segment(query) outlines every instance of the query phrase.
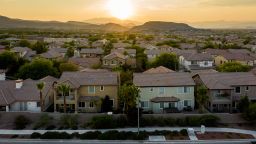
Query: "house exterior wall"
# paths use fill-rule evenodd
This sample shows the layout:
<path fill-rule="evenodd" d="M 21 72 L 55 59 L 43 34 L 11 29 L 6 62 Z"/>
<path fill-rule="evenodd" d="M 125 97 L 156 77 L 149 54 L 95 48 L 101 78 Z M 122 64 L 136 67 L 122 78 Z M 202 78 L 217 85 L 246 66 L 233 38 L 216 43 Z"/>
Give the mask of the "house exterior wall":
<path fill-rule="evenodd" d="M 149 103 L 149 107 L 148 108 L 144 108 L 145 111 L 149 111 L 150 110 L 154 112 L 155 113 L 160 113 L 163 111 L 160 107 L 160 104 L 158 103 L 152 103 L 150 100 L 156 97 L 172 97 L 172 96 L 176 97 L 181 100 L 177 103 L 174 105 L 180 110 L 182 110 L 184 107 L 184 100 L 191 100 L 191 107 L 194 108 L 194 86 L 189 86 L 190 92 L 188 93 L 183 93 L 179 94 L 178 91 L 178 87 L 140 87 L 141 92 L 140 93 L 140 100 L 141 102 L 145 102 L 145 101 Z M 161 88 L 164 88 L 164 94 L 159 94 L 159 92 Z M 168 104 L 166 102 L 165 106 L 167 107 Z M 153 88 L 153 91 L 150 90 Z"/>
<path fill-rule="evenodd" d="M 218 66 L 227 62 L 229 61 L 222 56 L 217 56 L 214 58 L 214 62 L 216 66 Z"/>
<path fill-rule="evenodd" d="M 35 102 L 32 101 L 30 102 L 16 102 L 10 105 L 9 110 L 12 111 L 24 111 L 35 112 L 39 112 L 41 111 L 41 107 L 39 107 L 41 106 L 37 107 L 37 102 L 33 101 Z"/>
<path fill-rule="evenodd" d="M 120 66 L 124 64 L 125 64 L 125 59 L 115 58 L 111 59 L 103 59 L 103 65 L 104 67 L 108 67 L 112 68 Z"/>
<path fill-rule="evenodd" d="M 240 93 L 236 93 L 235 90 L 235 86 L 233 91 L 232 89 L 231 91 L 232 99 L 235 101 L 241 100 L 239 99 L 244 96 L 248 96 L 249 100 L 256 100 L 256 86 L 248 86 L 248 88 L 250 89 L 246 90 L 246 88 L 247 86 L 238 86 L 236 87 L 240 87 L 240 91 L 241 91 Z"/>

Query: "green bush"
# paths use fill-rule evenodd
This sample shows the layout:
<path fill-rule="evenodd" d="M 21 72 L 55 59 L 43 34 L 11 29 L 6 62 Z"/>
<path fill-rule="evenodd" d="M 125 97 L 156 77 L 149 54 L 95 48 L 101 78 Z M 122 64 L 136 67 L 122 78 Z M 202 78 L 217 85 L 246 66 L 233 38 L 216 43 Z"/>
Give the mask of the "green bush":
<path fill-rule="evenodd" d="M 89 122 L 89 126 L 92 128 L 99 129 L 106 129 L 115 128 L 116 126 L 116 125 L 112 116 L 105 115 L 103 116 L 99 116 L 93 117 L 90 123 Z"/>
<path fill-rule="evenodd" d="M 190 116 L 192 117 L 187 117 L 185 118 L 186 122 L 186 125 L 191 126 L 200 126 L 200 117 L 196 116 Z"/>
<path fill-rule="evenodd" d="M 100 135 L 98 139 L 101 140 L 117 140 L 118 136 L 118 134 L 119 132 L 115 130 L 111 131 L 108 131 Z"/>
<path fill-rule="evenodd" d="M 127 118 L 124 116 L 120 116 L 116 118 L 115 117 L 115 122 L 117 127 L 122 128 L 127 126 L 128 124 Z"/>
<path fill-rule="evenodd" d="M 216 126 L 218 124 L 219 118 L 217 116 L 211 115 L 203 115 L 205 116 L 201 116 L 200 119 L 200 125 L 211 126 Z"/>
<path fill-rule="evenodd" d="M 30 119 L 22 115 L 20 115 L 16 117 L 14 122 L 15 126 L 15 129 L 23 129 L 32 121 Z"/>
<path fill-rule="evenodd" d="M 30 137 L 32 139 L 38 139 L 42 136 L 40 135 L 42 134 L 35 132 L 31 134 Z"/>
<path fill-rule="evenodd" d="M 57 126 L 51 125 L 50 125 L 46 127 L 46 130 L 54 130 L 56 127 Z"/>
<path fill-rule="evenodd" d="M 188 134 L 186 129 L 182 129 L 180 132 L 181 135 L 185 136 L 189 135 Z"/>
<path fill-rule="evenodd" d="M 39 121 L 35 124 L 34 129 L 36 129 L 48 126 L 50 122 L 53 118 L 47 114 L 42 114 L 40 117 Z"/>
<path fill-rule="evenodd" d="M 62 115 L 60 118 L 60 123 L 63 128 L 68 129 L 77 129 L 78 127 L 77 128 L 78 122 L 78 116 L 76 115 L 72 115 L 64 114 L 66 115 Z"/>
<path fill-rule="evenodd" d="M 73 136 L 65 132 L 60 133 L 58 132 L 47 132 L 43 134 L 42 134 L 40 138 L 43 139 L 71 139 L 72 137 Z"/>

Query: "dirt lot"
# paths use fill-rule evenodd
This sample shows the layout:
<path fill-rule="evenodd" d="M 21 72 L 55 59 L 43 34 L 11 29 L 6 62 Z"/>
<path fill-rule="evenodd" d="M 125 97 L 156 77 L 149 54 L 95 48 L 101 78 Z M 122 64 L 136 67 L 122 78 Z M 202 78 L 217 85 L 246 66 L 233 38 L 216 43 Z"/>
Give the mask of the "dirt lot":
<path fill-rule="evenodd" d="M 199 140 L 208 140 L 212 139 L 210 140 L 215 139 L 253 139 L 255 138 L 251 135 L 244 134 L 234 133 L 227 133 L 221 132 L 223 133 L 217 132 L 207 132 L 204 134 L 200 134 L 198 133 L 196 134 Z"/>

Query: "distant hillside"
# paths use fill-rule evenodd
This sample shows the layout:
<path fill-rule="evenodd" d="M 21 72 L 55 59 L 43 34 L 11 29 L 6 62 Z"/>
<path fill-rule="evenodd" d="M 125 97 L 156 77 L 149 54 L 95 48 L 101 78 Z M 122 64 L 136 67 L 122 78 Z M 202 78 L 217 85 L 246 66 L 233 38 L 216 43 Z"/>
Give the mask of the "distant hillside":
<path fill-rule="evenodd" d="M 102 24 L 115 23 L 126 27 L 130 27 L 130 28 L 140 24 L 142 24 L 136 21 L 128 20 L 122 20 L 115 18 L 92 18 L 94 19 L 89 19 L 84 21 L 84 22 L 92 24 Z"/>
<path fill-rule="evenodd" d="M 28 20 L 14 19 L 2 16 L 0 16 L 0 28 L 13 29 L 13 28 L 17 29 L 21 28 L 38 29 L 46 29 L 65 30 L 93 30 L 112 31 L 126 31 L 129 29 L 125 27 L 120 25 L 111 23 L 102 25 L 91 24 L 82 22 L 77 22 L 73 21 L 67 22 L 49 21 L 36 21 Z"/>
<path fill-rule="evenodd" d="M 243 22 L 235 21 L 211 21 L 207 22 L 197 22 L 191 23 L 192 26 L 200 28 L 205 28 L 209 29 L 213 28 L 220 29 L 256 29 L 256 21 L 250 21 L 252 22 L 248 21 Z"/>
<path fill-rule="evenodd" d="M 146 22 L 145 24 L 138 26 L 133 27 L 131 30 L 134 31 L 172 31 L 176 30 L 180 31 L 189 30 L 194 30 L 194 28 L 186 24 L 182 23 L 165 22 L 157 21 L 149 21 L 151 22 Z"/>

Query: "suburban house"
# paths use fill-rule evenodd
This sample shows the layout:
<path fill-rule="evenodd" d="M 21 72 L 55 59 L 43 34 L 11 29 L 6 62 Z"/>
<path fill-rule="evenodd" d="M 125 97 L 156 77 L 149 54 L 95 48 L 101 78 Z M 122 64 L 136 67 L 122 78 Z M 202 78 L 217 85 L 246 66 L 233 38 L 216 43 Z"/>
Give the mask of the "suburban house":
<path fill-rule="evenodd" d="M 148 59 L 150 60 L 154 60 L 156 57 L 161 55 L 162 54 L 167 53 L 171 53 L 171 50 L 165 50 L 154 49 L 150 50 L 145 50 L 145 54 L 146 54 Z"/>
<path fill-rule="evenodd" d="M 63 112 L 64 108 L 64 96 L 65 94 L 67 111 L 70 112 L 101 112 L 101 104 L 103 99 L 108 95 L 110 99 L 113 107 L 113 109 L 117 109 L 118 103 L 118 97 L 119 79 L 119 75 L 118 73 L 102 71 L 96 71 L 88 72 L 64 72 L 58 81 L 55 87 L 54 100 L 54 111 Z M 62 85 L 62 84 L 70 86 L 69 92 L 64 94 L 58 90 L 58 86 Z"/>
<path fill-rule="evenodd" d="M 151 111 L 154 113 L 161 113 L 176 112 L 188 109 L 193 111 L 194 107 L 194 88 L 195 84 L 190 74 L 188 73 L 166 72 L 168 73 L 138 73 L 134 74 L 133 82 L 140 90 L 140 97 L 141 107 L 142 107 L 144 111 Z"/>
<path fill-rule="evenodd" d="M 125 64 L 129 65 L 133 67 L 136 67 L 136 59 L 134 58 L 128 57 L 130 56 L 126 56 L 123 54 L 118 52 L 115 52 L 111 53 L 108 55 L 104 57 L 103 58 L 103 67 L 109 68 L 113 68 L 121 66 Z"/>
<path fill-rule="evenodd" d="M 60 53 L 55 49 L 51 49 L 46 52 L 39 55 L 41 57 L 47 59 L 61 59 L 63 55 Z"/>
<path fill-rule="evenodd" d="M 81 49 L 80 54 L 81 57 L 88 58 L 95 58 L 100 57 L 104 54 L 104 50 L 101 48 L 84 48 L 86 49 Z"/>
<path fill-rule="evenodd" d="M 36 55 L 36 52 L 29 48 L 25 47 L 15 47 L 10 50 L 15 53 L 20 57 L 30 60 Z"/>
<path fill-rule="evenodd" d="M 197 85 L 204 85 L 208 90 L 209 101 L 207 105 L 206 106 L 210 111 L 215 112 L 232 112 L 233 110 L 237 110 L 238 104 L 239 101 L 242 96 L 248 96 L 249 100 L 254 101 L 256 101 L 256 77 L 250 72 L 242 72 L 224 73 L 220 73 L 216 72 L 214 73 L 202 73 L 198 74 L 193 77 Z"/>
<path fill-rule="evenodd" d="M 145 73 L 163 73 L 176 72 L 163 66 L 159 66 L 159 67 L 148 69 L 149 70 L 142 72 Z"/>
<path fill-rule="evenodd" d="M 25 80 L 6 80 L 4 79 L 5 77 L 2 72 L 1 76 L 0 85 L 0 110 L 8 112 L 9 111 L 15 111 L 19 112 L 22 111 L 35 112 L 39 112 L 41 111 L 40 100 L 40 93 L 38 89 L 37 88 L 37 84 L 43 81 L 45 85 L 42 91 L 43 95 L 44 107 L 44 111 L 51 105 L 53 104 L 53 85 L 56 80 L 55 78 L 49 76 L 44 78 L 40 80 L 33 80 L 29 79 Z"/>
<path fill-rule="evenodd" d="M 127 56 L 135 58 L 136 56 L 136 49 L 131 49 L 120 48 L 116 49 L 112 49 L 111 52 L 112 53 L 116 52 L 120 53 L 124 55 L 129 55 Z"/>
<path fill-rule="evenodd" d="M 80 70 L 82 70 L 86 68 L 94 68 L 92 67 L 97 66 L 101 64 L 100 58 L 87 58 L 73 57 L 74 58 L 69 58 L 69 59 L 68 61 L 77 65 L 78 65 Z"/>
<path fill-rule="evenodd" d="M 238 62 L 245 65 L 252 66 L 254 65 L 254 62 L 256 58 L 250 55 L 243 53 L 224 53 L 220 55 L 219 55 L 214 58 L 215 65 L 218 66 L 225 63 L 230 62 Z"/>
<path fill-rule="evenodd" d="M 213 67 L 214 61 L 213 57 L 209 54 L 205 53 L 197 53 L 191 54 L 187 53 L 185 54 L 184 54 L 179 57 L 179 61 L 181 65 L 185 67 L 185 69 L 189 70 L 200 69 L 208 69 Z"/>

